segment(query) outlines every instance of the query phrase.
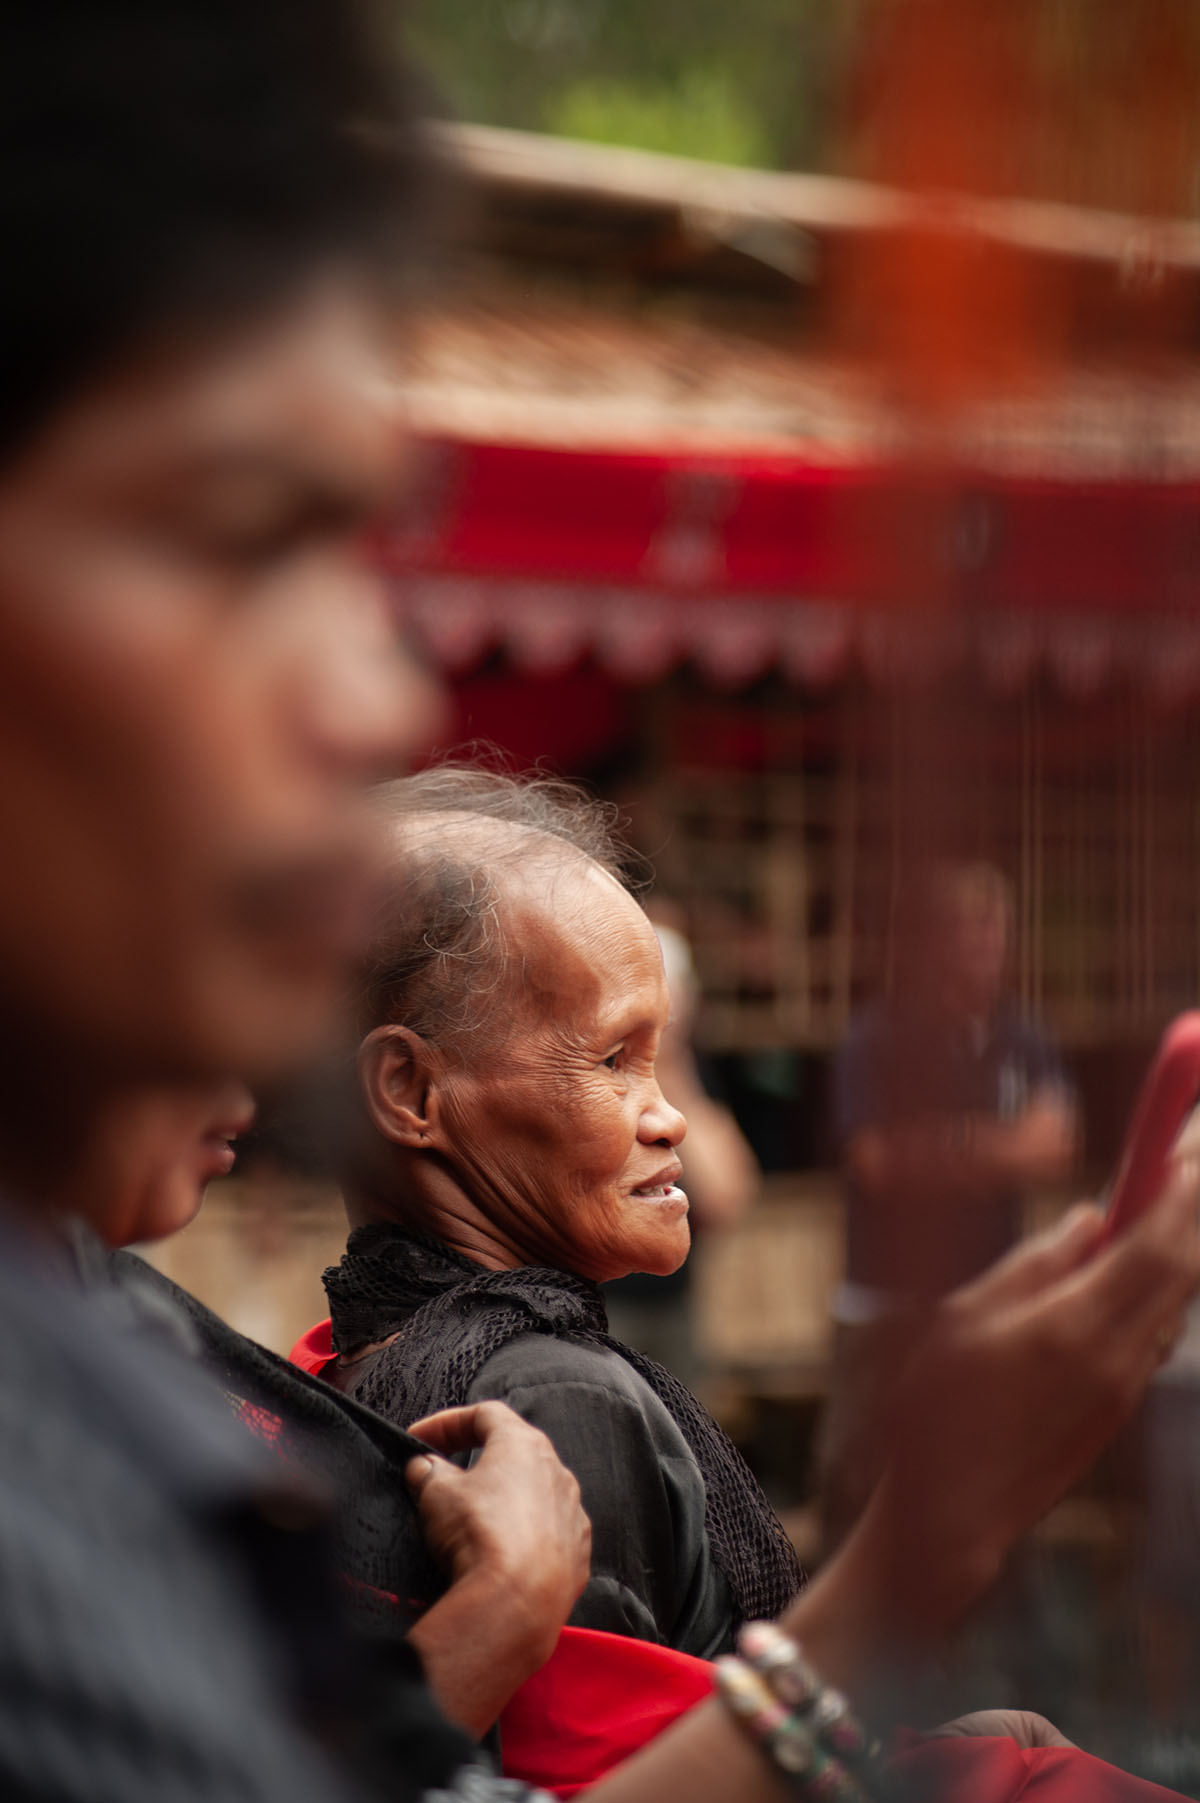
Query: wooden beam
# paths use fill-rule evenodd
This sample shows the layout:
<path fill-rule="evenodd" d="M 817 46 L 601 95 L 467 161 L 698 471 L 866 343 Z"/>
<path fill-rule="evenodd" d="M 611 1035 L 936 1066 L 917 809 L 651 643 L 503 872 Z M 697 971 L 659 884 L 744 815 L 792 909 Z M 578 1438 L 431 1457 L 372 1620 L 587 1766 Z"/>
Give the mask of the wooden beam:
<path fill-rule="evenodd" d="M 771 219 L 817 235 L 912 227 L 970 233 L 1036 254 L 1099 262 L 1132 269 L 1156 265 L 1200 271 L 1200 225 L 1185 219 L 1135 216 L 1044 201 L 984 199 L 957 193 L 915 193 L 845 177 L 741 168 L 642 150 L 588 143 L 495 127 L 437 122 L 427 128 L 432 143 L 483 184 L 549 194 L 556 192 L 607 204 L 622 200 L 646 209 L 691 213 L 729 231 L 733 226 Z"/>

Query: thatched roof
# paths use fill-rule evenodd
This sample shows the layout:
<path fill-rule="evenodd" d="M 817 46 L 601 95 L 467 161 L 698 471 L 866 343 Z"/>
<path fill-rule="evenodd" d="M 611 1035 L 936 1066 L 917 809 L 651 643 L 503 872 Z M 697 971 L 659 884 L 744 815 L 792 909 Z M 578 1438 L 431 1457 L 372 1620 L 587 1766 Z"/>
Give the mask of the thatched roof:
<path fill-rule="evenodd" d="M 1200 271 L 1200 226 L 1186 219 L 1149 219 L 1034 200 L 982 200 L 946 194 L 918 197 L 898 189 L 843 177 L 740 168 L 628 148 L 598 145 L 497 128 L 459 124 L 434 128 L 435 139 L 495 201 L 568 202 L 577 210 L 598 209 L 634 220 L 684 218 L 698 234 L 744 244 L 753 255 L 754 226 L 771 223 L 820 238 L 936 221 L 1038 253 L 1121 264 L 1148 256 Z"/>
<path fill-rule="evenodd" d="M 476 189 L 463 211 L 449 275 L 415 333 L 410 385 L 415 423 L 431 435 L 550 444 L 713 451 L 763 449 L 828 461 L 874 459 L 904 440 L 905 423 L 887 404 L 870 368 L 835 350 L 830 332 L 812 329 L 834 243 L 904 222 L 913 202 L 894 191 L 836 178 L 746 170 L 473 126 L 440 129 Z M 1009 388 L 963 424 L 963 456 L 985 466 L 1097 474 L 1180 473 L 1200 470 L 1200 363 L 1178 357 L 1149 374 L 1077 348 L 1074 360 L 1025 393 Z M 1119 286 L 1129 259 L 1150 256 L 1200 270 L 1200 229 L 1185 222 L 1154 223 L 1031 203 L 990 203 L 965 214 L 958 203 L 938 202 L 941 223 L 958 215 L 968 229 L 1107 270 L 1102 279 Z"/>

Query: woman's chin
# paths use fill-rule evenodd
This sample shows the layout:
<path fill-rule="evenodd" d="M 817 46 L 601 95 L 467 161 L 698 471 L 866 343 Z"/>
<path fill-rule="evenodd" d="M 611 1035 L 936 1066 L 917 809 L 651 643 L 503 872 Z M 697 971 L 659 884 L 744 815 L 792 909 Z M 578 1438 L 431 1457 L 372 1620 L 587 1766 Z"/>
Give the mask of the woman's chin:
<path fill-rule="evenodd" d="M 662 1231 L 653 1237 L 647 1236 L 640 1239 L 636 1247 L 629 1247 L 630 1263 L 625 1274 L 633 1273 L 666 1277 L 679 1270 L 689 1255 L 691 1237 L 685 1213 L 680 1222 L 669 1231 Z"/>
<path fill-rule="evenodd" d="M 122 1244 L 151 1244 L 168 1239 L 189 1226 L 198 1215 L 203 1197 L 201 1193 L 186 1193 L 178 1197 L 165 1198 L 155 1207 L 142 1210 L 136 1222 L 136 1229 L 131 1229 Z"/>

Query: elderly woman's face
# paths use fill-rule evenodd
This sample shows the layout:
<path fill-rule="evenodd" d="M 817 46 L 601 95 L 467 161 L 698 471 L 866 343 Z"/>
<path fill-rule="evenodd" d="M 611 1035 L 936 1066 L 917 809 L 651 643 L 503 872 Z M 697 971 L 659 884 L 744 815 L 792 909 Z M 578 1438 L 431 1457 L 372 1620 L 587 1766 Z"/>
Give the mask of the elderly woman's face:
<path fill-rule="evenodd" d="M 523 960 L 523 991 L 509 1035 L 480 1055 L 479 1064 L 448 1079 L 444 1123 L 464 1186 L 496 1229 L 525 1262 L 547 1264 L 603 1281 L 634 1271 L 670 1273 L 686 1258 L 690 1240 L 677 1148 L 685 1132 L 684 1118 L 663 1098 L 654 1071 L 659 1042 L 669 1018 L 669 998 L 658 941 L 639 906 L 598 867 L 566 860 L 530 873 L 508 904 L 505 925 Z"/>

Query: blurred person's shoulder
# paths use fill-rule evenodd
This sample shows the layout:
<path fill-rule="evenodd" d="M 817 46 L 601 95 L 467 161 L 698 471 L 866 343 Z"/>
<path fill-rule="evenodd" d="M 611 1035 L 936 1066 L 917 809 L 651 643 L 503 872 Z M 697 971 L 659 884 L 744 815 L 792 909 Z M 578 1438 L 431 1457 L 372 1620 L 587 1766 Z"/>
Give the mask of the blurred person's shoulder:
<path fill-rule="evenodd" d="M 0 1304 L 8 1334 L 0 1397 L 0 1662 L 14 1680 L 0 1700 L 0 1794 L 61 1798 L 64 1803 L 156 1803 L 196 1794 L 195 1773 L 223 1768 L 240 1797 L 265 1799 L 282 1793 L 306 1803 L 335 1794 L 317 1749 L 299 1741 L 280 1709 L 280 1671 L 266 1628 L 251 1608 L 238 1524 L 251 1522 L 272 1470 L 266 1452 L 238 1430 L 219 1394 L 159 1327 L 144 1333 L 119 1292 L 85 1284 L 6 1221 L 0 1223 Z"/>
<path fill-rule="evenodd" d="M 1036 1017 L 1021 1009 L 1015 1001 L 1007 999 L 1000 1004 L 993 1016 L 992 1037 L 1007 1052 L 1035 1063 L 1042 1060 L 1057 1061 L 1058 1054 L 1056 1042 L 1049 1027 Z"/>

